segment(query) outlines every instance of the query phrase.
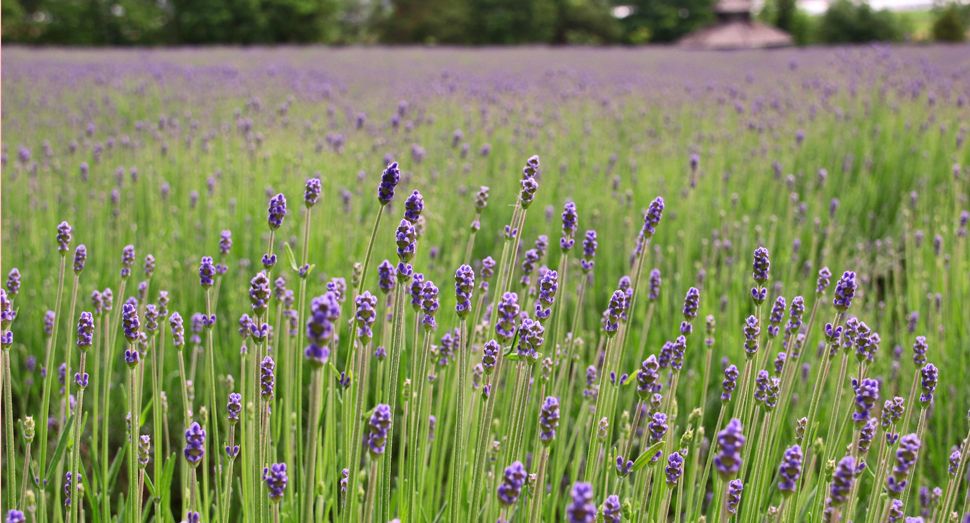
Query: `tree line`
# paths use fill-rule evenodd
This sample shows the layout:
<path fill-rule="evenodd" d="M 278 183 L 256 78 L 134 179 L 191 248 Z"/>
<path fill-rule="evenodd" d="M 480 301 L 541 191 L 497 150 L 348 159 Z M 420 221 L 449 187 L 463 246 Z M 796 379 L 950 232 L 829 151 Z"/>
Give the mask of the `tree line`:
<path fill-rule="evenodd" d="M 715 0 L 2 0 L 2 36 L 5 43 L 72 45 L 146 45 L 215 44 L 260 45 L 277 44 L 435 44 L 458 45 L 571 44 L 596 45 L 674 42 L 684 35 L 713 21 Z M 838 0 L 829 14 L 834 20 L 813 19 L 797 8 L 794 0 L 769 0 L 760 17 L 794 34 L 798 43 L 866 42 L 873 39 L 900 40 L 907 37 L 889 12 L 875 12 L 865 3 Z M 966 31 L 967 9 L 938 9 L 948 39 L 961 39 Z"/>

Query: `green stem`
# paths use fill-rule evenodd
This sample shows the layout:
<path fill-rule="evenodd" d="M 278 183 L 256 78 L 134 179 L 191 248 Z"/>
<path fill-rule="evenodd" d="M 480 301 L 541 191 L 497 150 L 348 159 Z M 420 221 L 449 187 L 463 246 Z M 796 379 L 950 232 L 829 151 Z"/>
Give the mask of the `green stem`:
<path fill-rule="evenodd" d="M 457 371 L 458 407 L 455 412 L 455 437 L 454 450 L 451 457 L 453 468 L 452 476 L 449 481 L 451 485 L 451 499 L 449 504 L 451 508 L 451 521 L 456 523 L 462 521 L 461 517 L 464 504 L 461 499 L 462 495 L 465 449 L 464 434 L 465 436 L 464 416 L 466 377 L 468 370 L 468 362 L 467 323 L 463 316 L 459 321 L 460 334 L 459 345 L 459 358 Z"/>
<path fill-rule="evenodd" d="M 211 426 L 213 431 L 213 440 L 217 446 L 222 442 L 219 436 L 219 411 L 217 406 L 216 391 L 214 357 L 214 348 L 212 327 L 206 327 L 208 358 L 208 382 Z M 210 289 L 206 289 L 205 293 L 206 303 L 206 315 L 212 317 L 212 307 L 211 302 Z M 221 487 L 220 483 L 217 478 L 215 482 L 217 506 L 217 512 L 222 509 L 218 505 L 222 498 Z M 218 471 L 221 470 L 220 461 L 218 452 L 211 452 L 218 479 Z M 204 482 L 206 482 L 208 467 L 204 472 L 203 476 Z M 209 509 L 207 505 L 206 512 L 207 514 Z M 156 396 L 155 401 L 159 400 Z M 205 493 L 208 494 L 208 488 Z M 154 406 L 152 410 L 156 410 Z"/>
<path fill-rule="evenodd" d="M 385 206 L 381 204 L 376 218 L 374 224 L 366 252 L 357 289 L 357 294 L 361 293 L 365 282 L 372 254 L 373 248 L 381 219 L 385 208 Z M 308 213 L 307 224 L 309 219 L 309 215 Z"/>
<path fill-rule="evenodd" d="M 310 424 L 307 428 L 308 432 L 307 459 L 305 463 L 306 470 L 304 477 L 303 522 L 313 522 L 313 512 L 315 485 L 315 475 L 318 425 L 320 418 L 319 391 L 321 375 L 321 368 L 313 368 L 311 372 L 310 399 L 309 413 L 310 417 Z M 356 492 L 348 491 L 348 495 L 356 495 Z M 356 474 L 356 470 L 351 469 L 351 475 Z"/>
<path fill-rule="evenodd" d="M 2 350 L 3 366 L 0 370 L 3 374 L 3 379 L 2 390 L 4 397 L 4 418 L 7 458 L 8 486 L 7 490 L 10 500 L 7 506 L 12 507 L 16 506 L 17 499 L 15 494 L 17 485 L 16 480 L 16 456 L 14 442 L 14 431 L 11 382 L 11 369 L 10 350 L 8 346 Z M 22 480 L 25 485 L 28 477 L 24 475 Z"/>
<path fill-rule="evenodd" d="M 53 369 L 53 349 L 56 345 L 56 338 L 60 317 L 60 309 L 64 282 L 66 259 L 62 254 L 60 265 L 55 310 L 55 320 L 51 337 L 48 341 L 45 360 L 45 366 L 46 374 L 43 393 L 41 415 L 39 419 L 40 432 L 39 437 L 39 455 L 38 463 L 40 471 L 46 471 L 47 467 L 48 427 L 47 421 L 49 417 L 53 377 L 56 373 Z M 47 485 L 43 483 L 40 485 L 41 499 L 39 503 L 42 523 L 46 522 L 48 508 L 45 503 L 44 497 L 47 490 Z"/>

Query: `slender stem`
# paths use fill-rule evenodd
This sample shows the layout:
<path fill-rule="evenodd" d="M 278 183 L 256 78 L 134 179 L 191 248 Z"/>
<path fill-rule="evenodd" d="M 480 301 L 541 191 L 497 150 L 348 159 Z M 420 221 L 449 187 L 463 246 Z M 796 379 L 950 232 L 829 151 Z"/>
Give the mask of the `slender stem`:
<path fill-rule="evenodd" d="M 152 386 L 152 393 L 153 397 L 152 402 L 154 442 L 154 462 L 153 469 L 154 485 L 161 485 L 161 471 L 163 467 L 162 441 L 162 423 L 163 417 L 160 390 L 160 380 L 158 364 L 159 359 L 158 350 L 154 334 L 151 338 L 152 372 L 151 376 Z M 155 507 L 156 521 L 161 521 L 163 517 L 161 510 L 161 493 L 156 492 L 155 498 Z"/>
<path fill-rule="evenodd" d="M 8 506 L 12 507 L 16 505 L 17 499 L 15 494 L 17 485 L 16 480 L 16 456 L 14 442 L 14 431 L 12 399 L 11 380 L 12 382 L 11 371 L 10 349 L 7 347 L 2 350 L 3 366 L 0 370 L 3 374 L 2 390 L 4 397 L 4 419 L 7 456 L 8 486 L 7 492 L 10 499 Z M 21 480 L 25 485 L 27 481 L 27 475 L 25 474 Z"/>
<path fill-rule="evenodd" d="M 56 338 L 60 317 L 60 308 L 63 291 L 66 257 L 62 254 L 60 265 L 55 310 L 55 320 L 51 337 L 48 341 L 45 360 L 45 367 L 46 373 L 43 394 L 41 415 L 39 419 L 40 430 L 39 439 L 39 458 L 38 463 L 41 473 L 47 469 L 48 424 L 53 377 L 55 373 L 52 369 L 53 363 L 53 352 L 52 347 L 56 345 Z M 48 507 L 46 506 L 44 497 L 48 486 L 43 483 L 39 486 L 41 491 L 40 510 L 42 523 L 46 521 Z"/>
<path fill-rule="evenodd" d="M 321 368 L 313 368 L 311 372 L 310 399 L 309 413 L 310 417 L 310 424 L 307 428 L 308 432 L 307 459 L 305 463 L 306 470 L 304 477 L 303 522 L 313 522 L 313 512 L 315 484 L 315 476 L 317 441 L 317 435 L 320 417 L 319 396 L 319 389 L 321 377 Z M 357 495 L 352 490 L 347 495 Z M 351 475 L 355 475 L 356 471 L 352 468 Z"/>
<path fill-rule="evenodd" d="M 713 462 L 712 458 L 714 454 L 713 443 L 708 450 L 705 462 L 705 464 L 700 483 L 697 484 L 701 494 L 698 499 L 698 501 L 693 509 L 693 518 L 696 519 L 702 510 L 705 497 L 704 492 L 706 492 L 706 485 L 712 469 Z M 728 405 L 722 404 L 717 422 L 715 426 L 715 434 L 720 428 L 727 410 Z M 717 491 L 715 482 L 715 488 L 711 490 Z"/>
<path fill-rule="evenodd" d="M 222 441 L 219 436 L 219 420 L 216 393 L 214 354 L 214 348 L 212 326 L 208 326 L 206 329 L 208 360 L 208 382 L 211 426 L 213 431 L 213 440 L 218 445 Z M 212 303 L 210 289 L 205 289 L 206 307 L 206 312 L 207 316 L 212 317 Z M 215 482 L 217 506 L 217 512 L 223 508 L 218 506 L 222 498 L 221 485 L 217 478 Z M 212 452 L 212 457 L 216 472 L 221 469 L 219 456 L 219 452 Z M 203 473 L 204 483 L 207 476 L 208 467 Z M 206 512 L 210 509 L 207 505 Z M 207 488 L 205 493 L 208 494 Z"/>
<path fill-rule="evenodd" d="M 546 466 L 549 454 L 548 448 L 541 448 L 539 451 L 539 461 L 538 468 L 534 490 L 535 492 L 530 504 L 530 516 L 528 521 L 535 522 L 539 522 L 543 496 L 545 492 L 545 476 Z M 452 521 L 461 521 L 455 520 Z"/>
<path fill-rule="evenodd" d="M 459 318 L 459 324 L 460 332 L 458 365 L 457 369 L 458 407 L 455 412 L 455 441 L 451 459 L 453 467 L 452 475 L 448 482 L 452 484 L 450 505 L 451 509 L 451 521 L 456 522 L 462 521 L 461 517 L 464 504 L 461 499 L 462 495 L 465 449 L 465 426 L 464 421 L 466 378 L 468 370 L 468 362 L 467 323 L 465 318 Z"/>
<path fill-rule="evenodd" d="M 379 208 L 374 224 L 366 252 L 357 289 L 357 294 L 361 293 L 365 282 L 377 233 L 379 226 L 385 207 L 383 204 Z"/>
<path fill-rule="evenodd" d="M 298 463 L 303 463 L 302 427 L 303 403 L 303 368 L 304 358 L 299 353 L 303 346 L 305 328 L 299 328 L 295 353 L 295 375 L 290 376 L 290 394 L 295 397 L 297 408 L 295 408 L 296 418 L 296 454 Z M 302 263 L 300 267 L 305 267 L 308 262 L 310 221 L 312 208 L 307 206 L 304 223 Z M 306 279 L 305 275 L 300 278 L 299 293 L 297 298 L 298 308 L 298 325 L 303 327 L 305 319 L 305 311 Z M 304 479 L 302 467 L 294 467 L 294 486 L 292 490 L 298 497 L 303 491 L 302 487 Z"/>

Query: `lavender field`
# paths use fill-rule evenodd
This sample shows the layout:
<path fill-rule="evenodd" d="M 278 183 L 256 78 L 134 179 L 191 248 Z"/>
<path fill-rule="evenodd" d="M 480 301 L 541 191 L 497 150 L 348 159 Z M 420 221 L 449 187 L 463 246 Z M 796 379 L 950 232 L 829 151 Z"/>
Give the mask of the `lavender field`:
<path fill-rule="evenodd" d="M 970 433 L 970 250 L 967 239 L 970 181 L 970 54 L 965 47 L 873 47 L 709 53 L 665 49 L 231 48 L 164 50 L 41 50 L 7 47 L 2 67 L 2 366 L 0 508 L 7 523 L 116 522 L 695 523 L 970 522 L 966 439 Z"/>

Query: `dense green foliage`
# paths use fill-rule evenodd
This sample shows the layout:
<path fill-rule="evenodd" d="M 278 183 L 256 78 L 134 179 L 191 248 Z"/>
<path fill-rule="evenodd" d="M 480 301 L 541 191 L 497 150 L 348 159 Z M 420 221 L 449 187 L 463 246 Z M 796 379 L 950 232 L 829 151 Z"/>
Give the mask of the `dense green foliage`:
<path fill-rule="evenodd" d="M 837 0 L 832 3 L 819 22 L 818 29 L 819 40 L 824 43 L 865 43 L 875 41 L 900 41 L 903 35 L 892 14 L 887 10 L 876 11 L 868 3 L 849 0 Z"/>
<path fill-rule="evenodd" d="M 3 41 L 33 44 L 79 45 L 263 44 L 344 44 L 404 43 L 467 45 L 564 44 L 583 45 L 669 43 L 712 22 L 715 0 L 419 0 L 389 0 L 385 3 L 366 0 L 160 0 L 2 0 Z M 914 29 L 907 22 L 908 14 L 872 10 L 866 2 L 837 1 L 826 14 L 814 17 L 797 8 L 795 0 L 772 0 L 765 3 L 760 18 L 792 34 L 797 45 L 891 41 L 912 38 Z M 935 11 L 932 32 L 929 28 L 919 37 L 947 41 L 963 40 L 968 25 L 968 8 L 954 1 Z M 619 5 L 624 16 L 616 18 L 610 9 Z"/>
<path fill-rule="evenodd" d="M 938 11 L 932 27 L 933 38 L 940 41 L 955 42 L 961 42 L 967 39 L 966 34 L 970 25 L 970 6 L 964 5 L 956 1 L 948 1 Z"/>

